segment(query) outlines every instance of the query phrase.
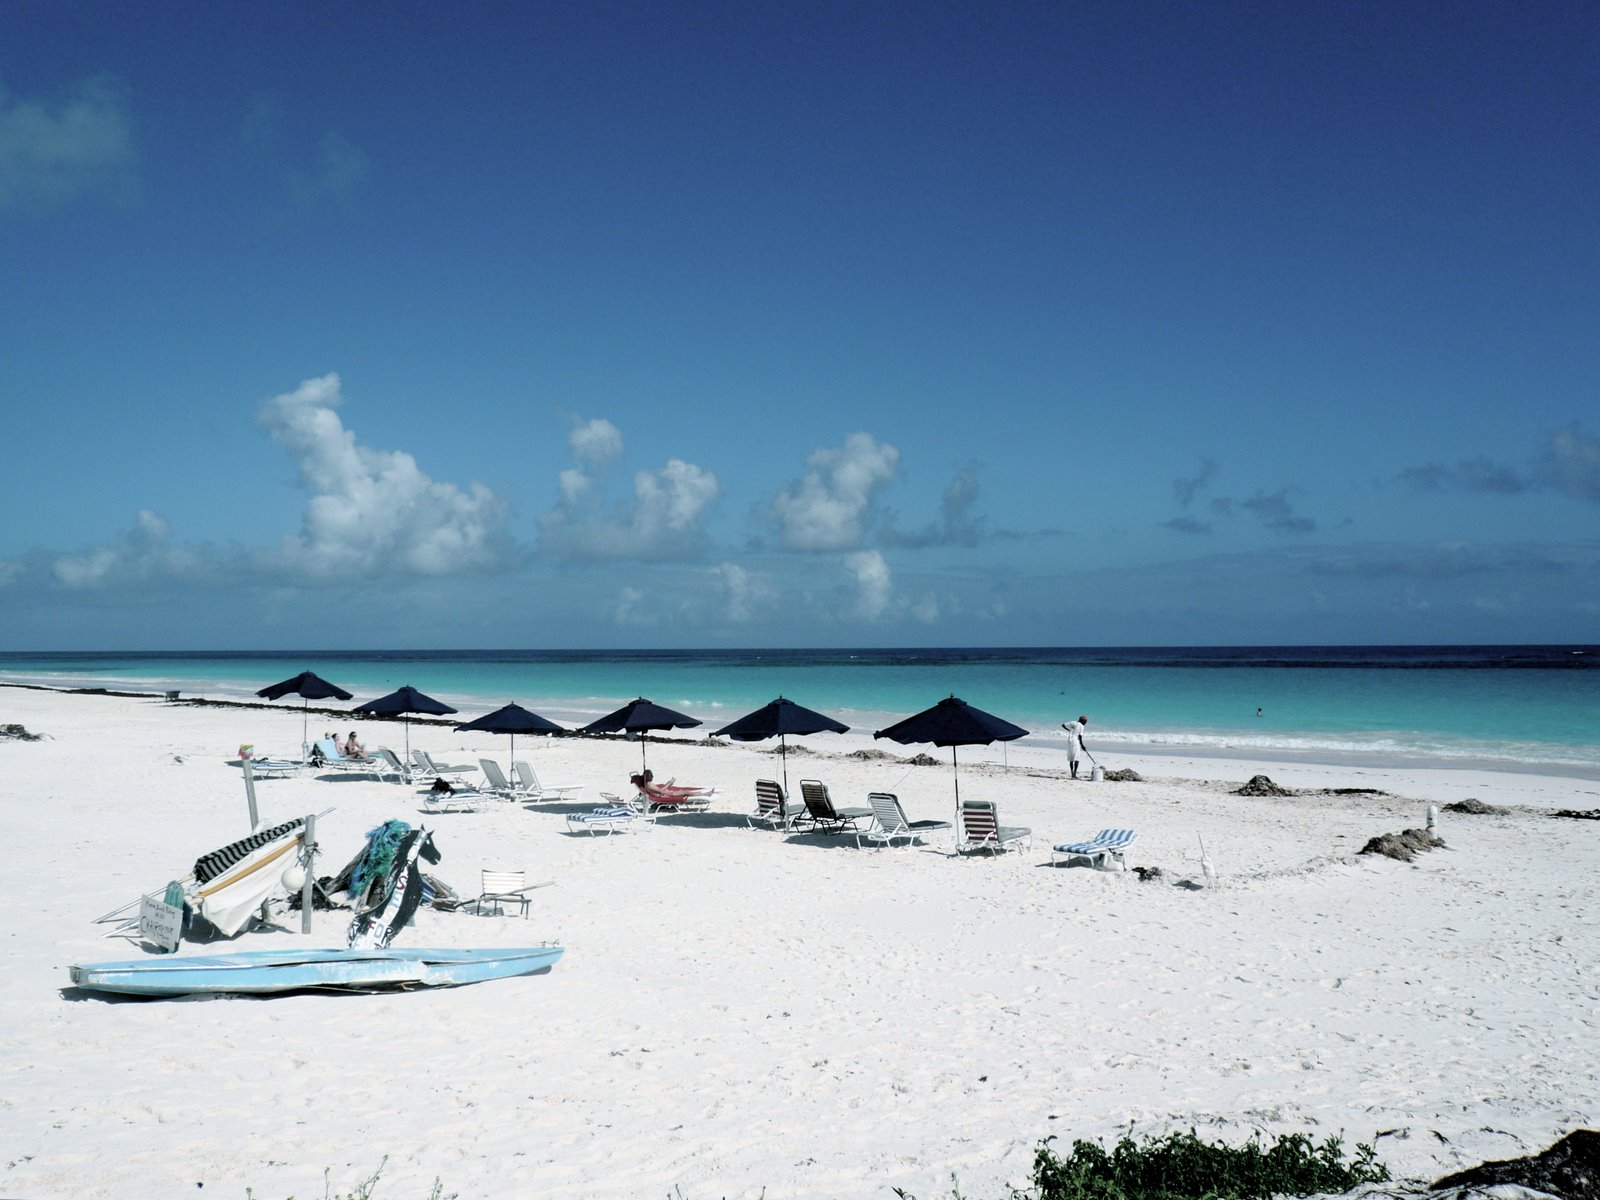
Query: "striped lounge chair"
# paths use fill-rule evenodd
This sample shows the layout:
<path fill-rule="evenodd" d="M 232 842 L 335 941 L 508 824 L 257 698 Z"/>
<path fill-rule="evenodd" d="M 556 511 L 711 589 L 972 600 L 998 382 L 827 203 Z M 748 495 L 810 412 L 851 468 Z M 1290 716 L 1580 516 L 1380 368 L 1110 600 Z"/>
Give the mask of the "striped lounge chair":
<path fill-rule="evenodd" d="M 1090 840 L 1056 845 L 1052 849 L 1052 864 L 1062 861 L 1070 861 L 1075 858 L 1086 858 L 1099 870 L 1126 870 L 1125 851 L 1138 837 L 1132 829 L 1116 829 L 1108 828 L 1100 831 Z"/>

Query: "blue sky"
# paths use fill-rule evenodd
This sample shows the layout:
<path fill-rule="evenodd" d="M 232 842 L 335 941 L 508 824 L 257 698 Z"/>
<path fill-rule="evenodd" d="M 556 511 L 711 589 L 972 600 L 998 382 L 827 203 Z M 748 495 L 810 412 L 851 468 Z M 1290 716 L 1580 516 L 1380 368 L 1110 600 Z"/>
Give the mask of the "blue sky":
<path fill-rule="evenodd" d="M 8 450 L 0 483 L 0 649 L 485 647 L 1600 641 L 1600 10 L 1588 3 L 1098 4 L 122 4 L 21 0 L 0 11 L 0 388 Z"/>

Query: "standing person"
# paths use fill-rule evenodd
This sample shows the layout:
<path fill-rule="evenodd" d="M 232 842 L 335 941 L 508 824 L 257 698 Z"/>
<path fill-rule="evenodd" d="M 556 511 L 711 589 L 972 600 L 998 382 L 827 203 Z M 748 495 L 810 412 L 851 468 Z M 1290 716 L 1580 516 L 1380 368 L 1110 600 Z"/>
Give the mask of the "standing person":
<path fill-rule="evenodd" d="M 1083 738 L 1087 723 L 1087 716 L 1079 715 L 1076 721 L 1062 724 L 1062 729 L 1066 731 L 1068 742 L 1067 749 L 1072 778 L 1077 780 L 1080 757 L 1080 753 L 1086 753 L 1086 747 Z"/>

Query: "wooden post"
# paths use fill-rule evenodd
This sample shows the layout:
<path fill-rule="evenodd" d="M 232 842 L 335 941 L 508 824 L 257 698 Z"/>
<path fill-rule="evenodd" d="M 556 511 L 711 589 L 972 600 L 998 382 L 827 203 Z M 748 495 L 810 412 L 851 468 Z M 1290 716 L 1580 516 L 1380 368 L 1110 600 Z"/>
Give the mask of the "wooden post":
<path fill-rule="evenodd" d="M 313 899 L 315 887 L 315 814 L 309 814 L 305 819 L 302 847 L 306 861 L 305 876 L 301 890 L 302 920 L 302 934 L 311 934 Z"/>
<path fill-rule="evenodd" d="M 253 775 L 253 768 L 250 759 L 246 758 L 242 762 L 251 831 L 254 832 L 259 822 Z"/>

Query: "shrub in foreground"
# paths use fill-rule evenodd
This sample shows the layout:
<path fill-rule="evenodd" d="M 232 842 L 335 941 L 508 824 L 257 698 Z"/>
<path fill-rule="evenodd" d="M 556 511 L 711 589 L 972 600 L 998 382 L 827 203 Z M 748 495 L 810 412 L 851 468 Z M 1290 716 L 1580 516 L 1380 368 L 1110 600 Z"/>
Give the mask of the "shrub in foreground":
<path fill-rule="evenodd" d="M 1264 1148 L 1257 1137 L 1236 1148 L 1221 1142 L 1204 1143 L 1192 1131 L 1138 1142 L 1123 1137 L 1108 1154 L 1098 1143 L 1076 1140 L 1068 1157 L 1058 1157 L 1047 1138 L 1035 1154 L 1034 1183 L 1038 1200 L 1262 1200 L 1281 1195 L 1303 1196 L 1346 1192 L 1362 1184 L 1388 1181 L 1390 1175 L 1369 1144 L 1357 1144 L 1354 1160 L 1345 1161 L 1340 1138 L 1330 1137 L 1318 1146 L 1303 1134 L 1284 1134 Z"/>

